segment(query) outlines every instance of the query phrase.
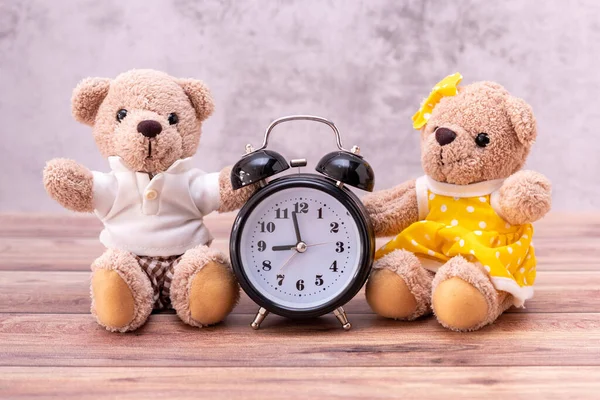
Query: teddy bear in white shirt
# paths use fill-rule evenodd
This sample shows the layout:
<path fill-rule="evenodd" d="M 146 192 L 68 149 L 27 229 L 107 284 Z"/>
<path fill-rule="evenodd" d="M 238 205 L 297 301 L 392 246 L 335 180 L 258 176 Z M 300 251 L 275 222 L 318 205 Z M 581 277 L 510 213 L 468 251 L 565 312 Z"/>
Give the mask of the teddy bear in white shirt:
<path fill-rule="evenodd" d="M 89 78 L 82 81 L 73 92 L 72 111 L 76 120 L 93 127 L 93 134 L 99 150 L 108 160 L 112 172 L 106 173 L 92 171 L 72 160 L 56 159 L 49 161 L 44 170 L 44 184 L 49 195 L 67 209 L 80 212 L 94 212 L 105 225 L 99 239 L 108 249 L 92 265 L 93 274 L 91 283 L 92 311 L 100 324 L 110 331 L 124 332 L 134 330 L 144 324 L 153 309 L 173 308 L 185 323 L 199 327 L 219 322 L 231 312 L 239 297 L 239 287 L 225 255 L 208 247 L 213 239 L 203 222 L 203 217 L 214 211 L 225 212 L 237 209 L 253 194 L 254 186 L 233 192 L 230 182 L 230 167 L 216 173 L 206 173 L 193 167 L 190 159 L 197 150 L 201 133 L 201 123 L 213 113 L 214 105 L 207 87 L 200 81 L 192 79 L 178 79 L 161 72 L 150 70 L 131 70 L 114 78 Z"/>

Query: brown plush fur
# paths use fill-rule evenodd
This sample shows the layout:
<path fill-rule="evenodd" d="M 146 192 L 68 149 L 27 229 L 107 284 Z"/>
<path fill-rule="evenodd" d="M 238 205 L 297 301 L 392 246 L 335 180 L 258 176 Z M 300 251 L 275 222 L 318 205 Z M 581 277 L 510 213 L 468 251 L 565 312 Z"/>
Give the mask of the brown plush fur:
<path fill-rule="evenodd" d="M 435 107 L 427 123 L 421 130 L 421 159 L 425 173 L 439 182 L 463 185 L 496 179 L 505 179 L 496 200 L 500 216 L 512 224 L 531 223 L 543 217 L 551 208 L 551 185 L 547 178 L 534 171 L 519 171 L 523 166 L 537 135 L 536 122 L 530 106 L 522 100 L 511 96 L 501 85 L 491 82 L 479 82 L 460 88 L 457 95 L 443 98 Z M 450 329 L 464 331 L 478 329 L 494 321 L 511 303 L 511 296 L 495 290 L 485 270 L 458 256 L 447 262 L 436 274 L 431 295 L 424 300 L 420 289 L 429 281 L 423 274 L 396 273 L 403 279 L 421 308 L 429 305 L 433 296 L 433 307 L 441 324 Z M 364 201 L 378 236 L 396 235 L 419 218 L 413 180 L 394 188 L 365 196 Z M 396 299 L 402 285 L 392 285 L 379 279 L 368 284 L 367 299 L 377 313 L 382 298 Z M 390 263 L 385 256 L 380 261 L 380 267 L 395 271 L 413 271 L 415 262 L 406 257 L 399 257 Z M 455 140 L 442 147 L 436 140 L 434 131 L 438 128 L 449 128 L 457 134 Z M 475 139 L 479 133 L 487 133 L 491 142 L 485 147 L 476 146 Z M 386 308 L 387 315 L 395 313 Z M 404 310 L 398 305 L 397 313 Z M 413 283 L 419 279 L 419 287 Z"/>
<path fill-rule="evenodd" d="M 373 310 L 384 317 L 405 320 L 413 320 L 431 312 L 430 303 L 433 274 L 422 267 L 420 262 L 416 256 L 407 250 L 395 250 L 375 262 L 372 273 L 366 288 L 367 301 Z M 390 287 L 386 290 L 379 290 L 384 285 Z M 388 272 L 393 273 L 397 276 L 388 276 Z"/>
<path fill-rule="evenodd" d="M 225 264 L 219 263 L 213 261 L 207 264 L 196 274 L 191 283 L 189 293 L 189 301 L 190 315 L 192 320 L 203 325 L 210 325 L 215 324 L 223 320 L 233 309 L 239 300 L 239 286 L 230 266 Z M 213 298 L 221 298 L 225 301 L 215 302 Z"/>
<path fill-rule="evenodd" d="M 143 172 L 157 173 L 165 170 L 176 160 L 192 156 L 196 152 L 200 137 L 201 122 L 213 112 L 214 106 L 207 88 L 200 81 L 184 80 L 177 80 L 162 72 L 150 70 L 134 70 L 122 74 L 110 82 L 110 86 L 101 102 L 96 101 L 97 78 L 92 78 L 82 81 L 75 90 L 73 101 L 73 113 L 76 119 L 93 127 L 93 134 L 99 149 L 104 156 L 120 156 L 130 169 Z M 148 158 L 148 140 L 137 131 L 137 124 L 144 120 L 158 121 L 162 126 L 162 132 L 152 141 L 152 158 Z M 169 125 L 168 115 L 175 112 L 180 120 L 176 125 Z M 116 113 L 122 109 L 127 110 L 127 115 L 120 123 L 116 118 Z M 98 106 L 93 120 L 90 118 L 92 106 Z M 87 100 L 95 100 L 88 108 L 81 107 Z M 83 108 L 86 113 L 79 113 Z"/>
<path fill-rule="evenodd" d="M 181 319 L 190 325 L 200 327 L 221 321 L 233 308 L 239 299 L 239 287 L 224 254 L 205 246 L 200 246 L 190 250 L 185 253 L 175 271 L 171 288 L 171 300 L 174 308 Z M 215 304 L 215 297 L 222 298 L 221 302 Z M 203 278 L 209 275 L 214 278 L 209 281 Z M 212 271 L 215 266 L 222 272 Z"/>
<path fill-rule="evenodd" d="M 238 209 L 252 196 L 259 186 L 257 184 L 253 184 L 234 191 L 231 184 L 231 180 L 230 176 L 232 167 L 225 167 L 220 173 L 219 179 L 221 203 L 218 212 L 230 212 Z"/>
<path fill-rule="evenodd" d="M 500 208 L 500 216 L 511 224 L 516 225 L 536 221 L 543 217 L 551 205 L 551 185 L 548 179 L 538 172 L 532 171 L 519 171 L 506 179 L 504 185 L 500 188 L 498 204 Z"/>
<path fill-rule="evenodd" d="M 503 300 L 507 297 L 506 292 L 497 291 L 492 284 L 486 272 L 481 267 L 469 262 L 461 256 L 456 256 L 451 259 L 438 270 L 432 284 L 432 302 L 433 310 L 441 324 L 447 328 L 459 331 L 469 331 L 476 330 L 494 321 L 506 308 L 501 308 L 506 306 Z M 444 283 L 449 283 L 442 296 L 438 293 Z M 475 289 L 465 294 L 468 289 L 463 288 L 462 283 Z M 455 278 L 459 281 L 450 281 Z M 463 312 L 455 312 L 459 309 Z M 442 312 L 444 317 L 440 318 Z M 483 311 L 478 313 L 478 309 Z"/>
<path fill-rule="evenodd" d="M 362 198 L 377 236 L 387 236 L 395 234 L 401 231 L 418 220 L 418 209 L 417 198 L 415 188 L 415 180 L 411 180 L 395 187 L 368 195 Z"/>
<path fill-rule="evenodd" d="M 150 281 L 139 265 L 135 257 L 127 252 L 114 249 L 107 249 L 104 254 L 93 262 L 92 267 L 93 274 L 92 278 L 91 293 L 92 300 L 91 309 L 92 314 L 96 316 L 98 323 L 113 332 L 124 332 L 134 330 L 145 323 L 152 310 L 153 302 L 153 291 Z M 95 279 L 97 273 L 102 270 L 116 271 L 128 289 L 130 293 L 122 293 L 123 287 L 120 281 L 111 276 L 110 279 Z M 122 314 L 130 315 L 130 312 L 133 316 L 127 323 L 120 325 L 112 325 L 113 321 L 123 320 Z M 134 305 L 133 310 L 128 309 L 129 297 L 133 298 Z M 102 313 L 96 312 L 102 309 Z M 103 278 L 107 277 L 103 273 Z"/>
<path fill-rule="evenodd" d="M 443 98 L 435 108 L 427 124 L 421 131 L 421 158 L 424 172 L 437 181 L 461 185 L 507 177 L 519 170 L 524 165 L 532 143 L 536 136 L 536 127 L 531 109 L 522 101 L 508 101 L 512 97 L 499 85 L 487 82 L 479 82 L 459 89 L 459 95 Z M 439 127 L 449 128 L 458 135 L 450 145 L 441 146 L 436 140 L 434 131 Z M 490 139 L 489 145 L 483 149 L 475 144 L 475 137 L 480 133 L 487 133 Z M 515 131 L 515 122 L 523 131 L 522 135 L 517 135 Z M 520 113 L 511 109 L 513 104 L 521 105 Z M 516 116 L 522 116 L 528 122 L 520 122 Z M 529 139 L 521 143 L 520 136 L 526 137 Z"/>
<path fill-rule="evenodd" d="M 91 171 L 72 160 L 59 158 L 48 162 L 43 173 L 43 182 L 46 190 L 52 198 L 64 207 L 70 210 L 78 212 L 92 212 L 94 208 L 93 205 L 93 177 Z"/>
<path fill-rule="evenodd" d="M 106 78 L 88 78 L 83 81 L 74 89 L 71 100 L 72 108 L 72 113 L 75 119 L 80 122 L 88 125 L 93 126 L 98 109 L 108 93 L 110 86 L 110 79 Z"/>
<path fill-rule="evenodd" d="M 177 160 L 193 156 L 198 148 L 201 132 L 201 123 L 213 113 L 214 106 L 209 90 L 201 81 L 190 79 L 178 79 L 161 72 L 150 70 L 130 70 L 113 79 L 101 78 L 86 78 L 75 88 L 72 98 L 72 111 L 76 120 L 93 127 L 94 138 L 100 151 L 106 157 L 119 155 L 130 170 L 155 174 L 165 171 Z M 220 321 L 234 307 L 239 295 L 239 288 L 224 256 L 208 250 L 191 249 L 183 255 L 181 263 L 176 267 L 172 285 L 173 304 L 183 321 L 196 326 Z M 92 310 L 101 325 L 110 330 L 122 332 L 135 329 L 143 324 L 152 310 L 153 302 L 150 282 L 132 254 L 115 250 L 109 250 L 93 264 L 92 271 L 106 270 L 118 273 L 102 272 L 94 275 L 92 282 Z M 50 196 L 68 209 L 83 212 L 93 212 L 93 175 L 88 169 L 71 160 L 57 159 L 49 161 L 44 171 L 44 184 Z M 241 207 L 256 189 L 256 185 L 234 192 L 230 183 L 230 168 L 224 168 L 219 176 L 221 203 L 219 212 L 231 211 Z M 146 119 L 158 122 L 162 128 L 160 134 L 150 140 L 137 131 L 138 124 Z M 186 303 L 198 297 L 198 303 L 212 309 L 205 321 L 192 319 L 194 306 Z M 204 264 L 215 261 L 227 272 L 201 274 Z M 212 288 L 203 296 L 189 292 L 193 281 L 195 287 Z M 168 118 L 171 113 L 177 114 L 178 122 L 171 125 Z M 126 116 L 119 121 L 116 114 L 122 109 L 127 111 Z M 211 279 L 211 283 L 195 281 L 193 277 Z"/>

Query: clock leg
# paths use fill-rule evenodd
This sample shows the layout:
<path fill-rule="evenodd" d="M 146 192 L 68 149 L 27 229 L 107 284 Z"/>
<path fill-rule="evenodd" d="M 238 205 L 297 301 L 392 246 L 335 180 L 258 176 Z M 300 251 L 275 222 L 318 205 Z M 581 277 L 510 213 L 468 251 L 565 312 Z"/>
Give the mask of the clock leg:
<path fill-rule="evenodd" d="M 255 318 L 251 324 L 252 329 L 257 330 L 260 328 L 260 325 L 269 313 L 266 309 L 261 307 L 258 311 L 255 317 Z"/>
<path fill-rule="evenodd" d="M 333 311 L 334 314 L 340 323 L 341 323 L 344 330 L 350 330 L 352 326 L 350 322 L 349 322 L 345 311 L 342 306 Z"/>

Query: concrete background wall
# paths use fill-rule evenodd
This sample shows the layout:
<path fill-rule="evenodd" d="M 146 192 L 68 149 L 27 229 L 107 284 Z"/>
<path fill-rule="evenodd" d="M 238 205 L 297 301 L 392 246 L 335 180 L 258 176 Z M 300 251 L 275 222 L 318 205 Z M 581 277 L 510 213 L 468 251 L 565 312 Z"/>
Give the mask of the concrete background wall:
<path fill-rule="evenodd" d="M 216 170 L 239 159 L 247 142 L 259 144 L 268 122 L 282 115 L 308 112 L 333 119 L 339 125 L 345 145 L 359 144 L 376 171 L 377 188 L 384 188 L 420 174 L 418 136 L 411 128 L 410 117 L 435 83 L 447 74 L 460 71 L 466 83 L 484 79 L 497 81 L 532 104 L 539 122 L 540 135 L 527 166 L 547 174 L 554 182 L 554 206 L 560 210 L 600 209 L 600 73 L 600 1 L 474 1 L 370 0 L 341 1 L 198 1 L 188 0 L 154 1 L 136 0 L 32 1 L 0 0 L 0 211 L 57 211 L 61 209 L 47 197 L 41 184 L 41 170 L 47 159 L 59 156 L 73 158 L 96 170 L 108 169 L 95 147 L 90 129 L 71 119 L 69 102 L 72 89 L 84 76 L 113 76 L 132 68 L 157 68 L 176 76 L 201 78 L 211 86 L 217 105 L 216 114 L 207 121 L 196 162 L 204 170 Z M 272 146 L 290 158 L 305 156 L 313 164 L 335 145 L 325 128 L 299 123 L 275 131 Z"/>

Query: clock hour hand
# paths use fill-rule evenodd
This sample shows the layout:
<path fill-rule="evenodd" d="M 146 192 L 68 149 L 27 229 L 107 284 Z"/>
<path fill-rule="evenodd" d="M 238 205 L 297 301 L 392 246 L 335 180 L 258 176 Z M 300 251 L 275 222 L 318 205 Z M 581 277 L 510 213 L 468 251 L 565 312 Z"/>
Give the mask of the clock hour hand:
<path fill-rule="evenodd" d="M 293 212 L 292 215 L 293 222 L 295 231 L 296 237 L 298 243 L 302 242 L 301 236 L 300 234 L 298 221 L 296 212 Z"/>
<path fill-rule="evenodd" d="M 296 244 L 292 245 L 273 246 L 271 251 L 280 251 L 291 250 L 296 248 Z"/>

